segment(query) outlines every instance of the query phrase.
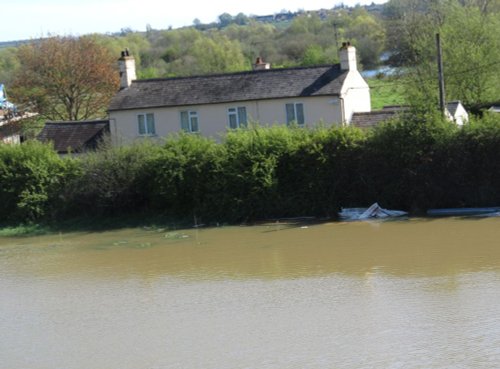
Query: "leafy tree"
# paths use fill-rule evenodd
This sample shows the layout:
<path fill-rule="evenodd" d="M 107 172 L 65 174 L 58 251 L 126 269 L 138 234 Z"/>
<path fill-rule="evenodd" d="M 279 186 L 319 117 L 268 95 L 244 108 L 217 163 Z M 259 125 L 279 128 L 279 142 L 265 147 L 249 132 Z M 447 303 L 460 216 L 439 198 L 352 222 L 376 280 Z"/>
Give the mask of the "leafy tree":
<path fill-rule="evenodd" d="M 166 65 L 166 74 L 172 76 L 182 76 L 211 73 L 229 72 L 247 69 L 248 64 L 244 56 L 239 42 L 231 40 L 227 37 L 217 32 L 211 33 L 202 32 L 192 28 L 187 29 L 174 30 L 165 34 L 162 43 L 166 45 L 162 58 Z"/>
<path fill-rule="evenodd" d="M 37 41 L 20 47 L 18 53 L 20 64 L 19 72 L 16 76 L 11 92 L 16 102 L 24 103 L 31 106 L 44 117 L 54 120 L 78 120 L 94 118 L 102 116 L 111 98 L 118 88 L 118 74 L 116 68 L 116 57 L 92 37 L 75 38 L 71 37 L 54 37 Z"/>
<path fill-rule="evenodd" d="M 357 47 L 360 58 L 360 63 L 364 66 L 373 66 L 379 64 L 381 54 L 384 49 L 386 40 L 385 31 L 382 23 L 365 11 L 357 13 L 360 14 L 354 18 L 346 31 L 346 37 Z"/>
<path fill-rule="evenodd" d="M 233 17 L 228 13 L 224 13 L 218 16 L 220 27 L 222 28 L 227 26 L 233 22 Z"/>
<path fill-rule="evenodd" d="M 14 74 L 19 68 L 19 61 L 16 54 L 17 52 L 15 48 L 8 48 L 0 50 L 0 83 L 9 84 Z"/>
<path fill-rule="evenodd" d="M 389 3 L 390 17 L 388 25 L 389 40 L 392 44 L 392 50 L 399 63 L 407 67 L 406 83 L 409 100 L 427 108 L 437 106 L 438 96 L 435 34 L 440 33 L 442 45 L 446 96 L 448 100 L 460 100 L 467 106 L 472 107 L 497 100 L 500 95 L 500 30 L 500 20 L 499 13 L 494 11 L 485 11 L 485 5 L 478 6 L 478 1 L 467 1 L 465 5 L 455 2 L 446 3 L 426 2 L 419 2 L 415 0 L 393 0 Z"/>

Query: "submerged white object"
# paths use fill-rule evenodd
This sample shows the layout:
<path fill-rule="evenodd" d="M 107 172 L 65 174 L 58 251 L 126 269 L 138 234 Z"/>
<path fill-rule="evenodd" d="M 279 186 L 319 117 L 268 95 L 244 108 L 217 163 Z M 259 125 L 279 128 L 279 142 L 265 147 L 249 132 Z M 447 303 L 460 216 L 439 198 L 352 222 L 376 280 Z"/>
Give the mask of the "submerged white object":
<path fill-rule="evenodd" d="M 407 212 L 398 210 L 390 210 L 381 208 L 378 203 L 374 203 L 368 209 L 362 208 L 349 208 L 343 209 L 339 214 L 340 218 L 346 220 L 358 220 L 375 219 L 404 216 L 408 214 Z"/>

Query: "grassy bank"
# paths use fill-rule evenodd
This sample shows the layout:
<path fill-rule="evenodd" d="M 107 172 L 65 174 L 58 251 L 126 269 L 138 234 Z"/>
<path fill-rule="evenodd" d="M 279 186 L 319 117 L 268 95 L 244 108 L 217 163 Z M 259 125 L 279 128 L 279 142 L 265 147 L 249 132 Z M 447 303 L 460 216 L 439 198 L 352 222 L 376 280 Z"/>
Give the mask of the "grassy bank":
<path fill-rule="evenodd" d="M 377 110 L 381 109 L 385 106 L 402 105 L 406 104 L 405 100 L 404 85 L 401 84 L 401 80 L 387 76 L 379 78 L 369 78 L 367 81 L 370 87 L 372 110 Z"/>
<path fill-rule="evenodd" d="M 303 216 L 335 217 L 340 207 L 365 206 L 377 201 L 384 207 L 406 210 L 418 214 L 430 208 L 499 205 L 500 201 L 500 123 L 498 115 L 487 116 L 460 129 L 436 116 L 412 114 L 368 132 L 352 128 L 323 128 L 311 130 L 279 126 L 230 132 L 221 144 L 196 135 L 183 135 L 167 139 L 162 146 L 147 142 L 125 147 L 103 147 L 99 152 L 75 158 L 58 156 L 51 147 L 37 142 L 31 142 L 18 146 L 0 145 L 0 219 L 4 224 L 40 223 L 42 228 L 33 231 L 53 230 L 62 227 L 78 229 L 95 229 L 99 227 L 132 226 L 160 223 L 177 225 L 238 223 L 256 220 Z M 3 232 L 14 234 L 24 232 L 14 228 Z"/>

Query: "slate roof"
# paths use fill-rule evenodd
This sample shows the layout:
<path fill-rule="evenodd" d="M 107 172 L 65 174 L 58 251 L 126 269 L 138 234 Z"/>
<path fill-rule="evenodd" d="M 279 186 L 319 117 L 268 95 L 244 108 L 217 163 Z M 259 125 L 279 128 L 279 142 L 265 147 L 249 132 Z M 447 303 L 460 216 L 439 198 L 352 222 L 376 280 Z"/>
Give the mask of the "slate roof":
<path fill-rule="evenodd" d="M 17 121 L 13 121 L 15 122 L 10 122 L 0 125 L 0 140 L 4 140 L 6 138 L 16 135 L 20 135 L 22 130 L 21 122 Z"/>
<path fill-rule="evenodd" d="M 348 71 L 341 70 L 339 65 L 273 69 L 213 75 L 160 79 L 138 80 L 132 82 L 131 86 L 120 91 L 115 95 L 110 104 L 109 111 L 162 107 L 224 103 L 232 102 L 297 97 L 332 95 L 339 95 L 344 81 Z"/>
<path fill-rule="evenodd" d="M 59 153 L 69 153 L 67 152 L 79 153 L 96 148 L 99 141 L 105 133 L 109 133 L 109 120 L 97 120 L 93 121 L 69 121 L 47 122 L 37 138 L 43 142 L 53 142 L 55 150 Z"/>
<path fill-rule="evenodd" d="M 371 128 L 383 122 L 393 118 L 399 113 L 400 113 L 406 109 L 403 107 L 396 106 L 392 107 L 385 107 L 381 110 L 359 113 L 354 113 L 351 120 L 350 124 L 356 127 L 361 128 Z"/>
<path fill-rule="evenodd" d="M 446 107 L 448 111 L 452 117 L 456 117 L 455 116 L 457 109 L 461 103 L 460 101 L 454 101 L 446 103 Z"/>

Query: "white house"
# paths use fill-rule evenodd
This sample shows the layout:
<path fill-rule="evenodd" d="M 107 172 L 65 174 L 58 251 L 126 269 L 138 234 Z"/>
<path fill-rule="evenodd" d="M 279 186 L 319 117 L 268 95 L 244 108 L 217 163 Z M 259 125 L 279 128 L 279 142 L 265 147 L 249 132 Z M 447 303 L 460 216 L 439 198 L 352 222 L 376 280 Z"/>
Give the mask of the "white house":
<path fill-rule="evenodd" d="M 276 124 L 294 124 L 310 127 L 320 123 L 327 125 L 336 124 L 349 124 L 354 112 L 369 112 L 371 108 L 369 87 L 357 69 L 356 56 L 356 48 L 345 42 L 340 50 L 340 64 L 323 66 L 271 69 L 269 65 L 258 59 L 252 71 L 224 74 L 159 79 L 135 80 L 135 60 L 125 51 L 120 59 L 121 90 L 114 96 L 108 108 L 111 134 L 117 143 L 155 135 L 161 137 L 179 131 L 195 132 L 208 136 L 216 136 L 230 129 L 247 126 L 252 121 L 263 125 Z"/>

